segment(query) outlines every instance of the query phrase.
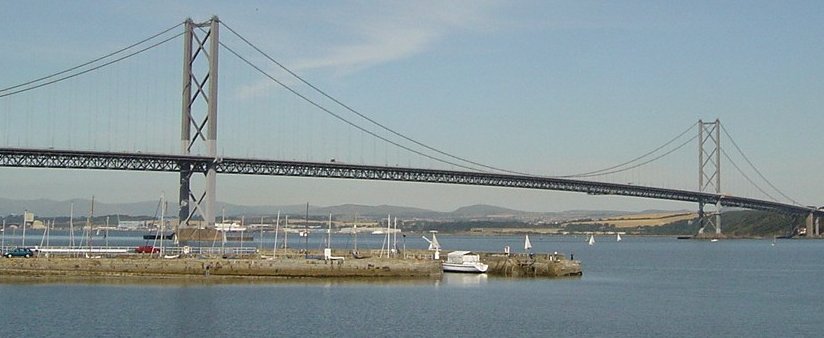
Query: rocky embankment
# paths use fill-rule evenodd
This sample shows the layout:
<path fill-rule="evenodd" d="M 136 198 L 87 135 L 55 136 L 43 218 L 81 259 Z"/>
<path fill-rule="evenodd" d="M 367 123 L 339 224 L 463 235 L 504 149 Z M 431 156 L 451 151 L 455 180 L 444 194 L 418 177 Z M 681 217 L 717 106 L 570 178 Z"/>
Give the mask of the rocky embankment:
<path fill-rule="evenodd" d="M 489 265 L 489 274 L 511 277 L 557 277 L 582 276 L 582 269 L 579 261 L 567 259 L 564 255 L 558 254 L 533 254 L 532 256 L 526 255 L 507 255 L 501 254 L 487 253 L 481 255 L 481 260 L 485 263 Z"/>

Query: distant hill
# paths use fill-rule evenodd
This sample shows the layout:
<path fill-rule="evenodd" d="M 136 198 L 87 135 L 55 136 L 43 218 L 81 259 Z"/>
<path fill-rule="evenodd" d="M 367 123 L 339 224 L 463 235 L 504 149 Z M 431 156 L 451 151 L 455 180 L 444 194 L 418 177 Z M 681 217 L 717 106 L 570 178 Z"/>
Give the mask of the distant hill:
<path fill-rule="evenodd" d="M 338 206 L 321 207 L 315 208 L 310 208 L 310 213 L 321 214 L 329 214 L 345 216 L 377 218 L 384 217 L 390 214 L 394 216 L 407 218 L 412 217 L 430 217 L 444 214 L 439 212 L 419 208 L 395 206 L 385 205 L 373 206 L 350 204 L 346 204 Z"/>
<path fill-rule="evenodd" d="M 525 214 L 525 212 L 496 206 L 486 205 L 480 204 L 482 205 L 475 205 L 463 207 L 459 208 L 452 212 L 453 215 L 460 216 L 469 216 L 467 217 L 477 216 L 506 215 L 516 215 Z"/>
<path fill-rule="evenodd" d="M 332 214 L 340 219 L 355 218 L 380 219 L 389 214 L 406 219 L 412 218 L 450 220 L 509 219 L 523 221 L 533 219 L 543 219 L 547 218 L 565 220 L 608 217 L 618 215 L 635 214 L 631 212 L 611 211 L 576 210 L 557 212 L 529 212 L 482 204 L 462 207 L 450 212 L 442 212 L 419 208 L 387 205 L 372 206 L 353 204 L 345 204 L 336 206 L 309 206 L 309 215 L 315 217 Z M 91 204 L 91 199 L 76 199 L 65 201 L 56 201 L 47 199 L 19 200 L 0 198 L 0 215 L 20 215 L 26 210 L 34 212 L 36 218 L 47 218 L 63 216 L 69 216 L 72 203 L 75 217 L 83 217 L 88 214 Z M 219 219 L 223 216 L 234 218 L 241 215 L 249 217 L 272 216 L 279 211 L 283 214 L 302 215 L 306 213 L 306 205 L 266 206 L 268 205 L 248 206 L 217 202 L 216 206 L 217 210 L 216 215 Z M 95 216 L 110 215 L 122 215 L 156 217 L 159 213 L 159 201 L 147 201 L 128 203 L 108 203 L 96 199 L 94 209 Z M 178 206 L 175 198 L 170 198 L 167 203 L 166 215 L 177 215 Z"/>
<path fill-rule="evenodd" d="M 405 219 L 419 219 L 422 226 L 426 228 L 440 227 L 445 229 L 472 228 L 481 227 L 485 224 L 495 227 L 526 227 L 532 225 L 547 224 L 551 221 L 569 221 L 568 225 L 586 228 L 587 224 L 615 223 L 604 219 L 612 217 L 631 219 L 633 214 L 640 218 L 645 214 L 671 214 L 679 211 L 648 210 L 639 212 L 584 210 L 573 210 L 558 212 L 529 212 L 482 204 L 462 207 L 450 212 L 440 212 L 419 208 L 385 205 L 374 206 L 351 204 L 334 206 L 309 206 L 310 217 L 317 218 L 330 214 L 341 220 L 358 218 L 376 220 L 385 218 L 389 214 Z M 770 236 L 790 233 L 804 222 L 804 216 L 789 216 L 759 211 L 733 210 L 723 213 L 722 229 L 724 233 L 733 236 Z M 91 204 L 90 199 L 75 199 L 67 201 L 57 201 L 45 199 L 19 200 L 0 198 L 0 216 L 20 215 L 26 210 L 34 212 L 38 219 L 69 216 L 71 205 L 74 204 L 74 214 L 77 219 L 88 215 Z M 237 219 L 241 215 L 254 219 L 261 216 L 271 217 L 279 211 L 283 214 L 300 216 L 306 214 L 306 205 L 266 206 L 246 206 L 217 202 L 217 218 L 221 218 L 224 211 L 227 218 Z M 129 203 L 110 203 L 95 201 L 95 216 L 118 215 L 155 218 L 159 212 L 159 201 L 148 201 Z M 688 217 L 666 224 L 639 226 L 635 229 L 621 227 L 628 232 L 653 235 L 683 235 L 694 234 L 698 226 Z M 166 215 L 177 215 L 177 201 L 169 199 Z"/>

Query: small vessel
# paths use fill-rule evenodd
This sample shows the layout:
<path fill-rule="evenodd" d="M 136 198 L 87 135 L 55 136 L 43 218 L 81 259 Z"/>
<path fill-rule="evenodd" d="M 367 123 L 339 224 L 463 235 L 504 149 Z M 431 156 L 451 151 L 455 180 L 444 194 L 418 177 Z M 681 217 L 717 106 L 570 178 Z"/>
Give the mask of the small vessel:
<path fill-rule="evenodd" d="M 233 222 L 231 223 L 227 223 L 223 222 L 225 223 L 215 223 L 215 229 L 226 232 L 236 232 L 247 231 L 246 227 L 243 226 Z"/>
<path fill-rule="evenodd" d="M 447 254 L 447 261 L 443 263 L 442 267 L 444 272 L 478 273 L 486 273 L 488 269 L 488 265 L 481 262 L 478 254 L 474 254 L 470 251 L 455 251 Z"/>
<path fill-rule="evenodd" d="M 621 234 L 617 234 L 616 239 L 617 242 L 620 242 L 622 239 L 620 235 Z"/>
<path fill-rule="evenodd" d="M 530 241 L 528 235 L 525 235 L 525 237 L 524 250 L 528 251 L 529 250 L 532 248 L 531 242 Z"/>
<path fill-rule="evenodd" d="M 588 245 L 594 245 L 595 242 L 594 235 L 590 235 L 589 239 L 588 240 Z"/>

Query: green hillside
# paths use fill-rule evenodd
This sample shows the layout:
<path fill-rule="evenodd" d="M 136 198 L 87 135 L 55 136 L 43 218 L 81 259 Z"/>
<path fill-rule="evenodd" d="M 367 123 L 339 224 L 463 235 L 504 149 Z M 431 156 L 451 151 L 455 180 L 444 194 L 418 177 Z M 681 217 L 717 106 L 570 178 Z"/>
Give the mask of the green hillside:
<path fill-rule="evenodd" d="M 794 229 L 805 225 L 805 216 L 801 215 L 787 215 L 762 211 L 753 211 L 746 210 L 740 211 L 723 212 L 722 216 L 722 233 L 728 236 L 739 236 L 746 237 L 751 236 L 762 237 L 781 236 L 791 234 Z M 636 233 L 647 235 L 695 235 L 698 229 L 698 225 L 696 221 L 681 221 L 659 226 L 638 228 Z M 709 228 L 705 231 L 715 231 Z"/>

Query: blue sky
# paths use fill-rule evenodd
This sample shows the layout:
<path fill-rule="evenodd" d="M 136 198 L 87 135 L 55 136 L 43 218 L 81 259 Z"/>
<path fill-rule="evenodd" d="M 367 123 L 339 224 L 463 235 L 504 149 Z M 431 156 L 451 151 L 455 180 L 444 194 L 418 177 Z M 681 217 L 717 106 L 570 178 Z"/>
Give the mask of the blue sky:
<path fill-rule="evenodd" d="M 199 22 L 215 15 L 282 63 L 337 98 L 383 124 L 447 152 L 494 166 L 547 175 L 563 175 L 608 167 L 647 152 L 700 120 L 720 118 L 739 146 L 773 184 L 803 204 L 821 205 L 822 161 L 819 151 L 824 93 L 824 5 L 815 1 L 625 1 L 621 2 L 571 1 L 500 2 L 496 1 L 292 2 L 249 1 L 238 4 L 217 1 L 73 2 L 0 2 L 0 37 L 4 52 L 0 56 L 0 89 L 91 60 L 191 18 Z M 88 82 L 11 101 L 0 98 L 0 142 L 11 146 L 53 139 L 51 146 L 64 147 L 67 143 L 164 151 L 176 147 L 181 44 L 177 39 L 137 64 L 91 76 Z M 271 158 L 281 156 L 314 160 L 330 158 L 427 167 L 437 165 L 356 135 L 351 129 L 307 107 L 221 51 L 220 142 L 230 154 Z M 552 192 L 416 184 L 249 177 L 220 177 L 219 200 L 248 204 L 396 204 L 447 210 L 478 202 L 527 210 L 695 208 L 689 204 Z M 176 191 L 177 176 L 166 174 L 1 169 L 0 189 L 20 198 L 64 199 L 91 196 L 111 202 L 148 200 Z M 691 188 L 697 186 L 697 142 L 692 142 L 661 165 L 603 180 Z M 160 127 L 141 126 L 140 117 L 110 117 L 105 111 L 140 105 L 150 111 L 148 100 L 170 112 Z M 733 194 L 760 197 L 728 164 L 722 164 L 723 189 Z M 220 39 L 234 48 L 243 49 L 243 44 L 224 29 Z M 113 124 L 119 132 L 103 136 L 82 129 L 105 129 Z M 32 102 L 46 105 L 59 115 L 40 114 Z M 86 111 L 98 106 L 96 115 L 78 116 L 68 111 Z M 309 143 L 297 141 L 309 133 L 320 139 Z M 132 129 L 140 130 L 148 136 L 137 141 Z M 267 64 L 256 55 L 254 62 Z"/>

